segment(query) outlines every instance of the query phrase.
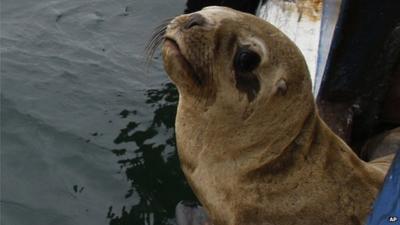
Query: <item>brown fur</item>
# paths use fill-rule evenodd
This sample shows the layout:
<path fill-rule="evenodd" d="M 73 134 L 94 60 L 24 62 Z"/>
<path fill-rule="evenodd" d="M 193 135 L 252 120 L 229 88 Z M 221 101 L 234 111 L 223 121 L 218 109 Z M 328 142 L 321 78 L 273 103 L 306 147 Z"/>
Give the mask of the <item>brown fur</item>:
<path fill-rule="evenodd" d="M 173 20 L 168 27 L 166 34 L 167 40 L 174 40 L 179 48 L 166 41 L 163 48 L 163 54 L 165 69 L 179 90 L 180 97 L 176 122 L 176 132 L 178 149 L 182 168 L 192 188 L 206 209 L 214 225 L 261 225 L 356 225 L 363 224 L 382 183 L 386 172 L 360 160 L 346 144 L 328 128 L 318 115 L 311 90 L 311 82 L 303 56 L 297 48 L 285 35 L 268 23 L 254 16 L 221 7 L 209 7 L 197 12 L 205 18 L 206 22 L 188 29 L 184 28 L 190 19 L 190 15 L 183 15 Z M 254 99 L 250 101 L 244 92 L 238 89 L 235 83 L 235 73 L 232 64 L 234 54 L 239 46 L 246 46 L 261 55 L 261 63 L 253 72 L 260 81 L 260 89 Z M 195 82 L 194 75 L 199 78 L 201 82 Z"/>

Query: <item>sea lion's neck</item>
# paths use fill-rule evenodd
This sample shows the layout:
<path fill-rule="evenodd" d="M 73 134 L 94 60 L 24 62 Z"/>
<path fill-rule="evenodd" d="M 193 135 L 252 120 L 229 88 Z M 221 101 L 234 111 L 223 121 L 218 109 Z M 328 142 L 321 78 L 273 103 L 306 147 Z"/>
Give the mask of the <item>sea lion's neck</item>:
<path fill-rule="evenodd" d="M 310 215 L 300 211 L 299 215 L 306 217 L 319 213 L 321 217 L 333 221 L 337 220 L 337 224 L 350 224 L 346 222 L 340 222 L 340 217 L 344 221 L 352 221 L 352 224 L 363 224 L 370 210 L 384 178 L 384 174 L 359 159 L 351 149 L 338 136 L 334 134 L 320 118 L 317 113 L 311 113 L 307 119 L 301 131 L 297 136 L 276 160 L 260 164 L 258 168 L 248 172 L 244 177 L 245 183 L 258 183 L 262 178 L 265 182 L 262 188 L 273 195 L 280 195 L 279 199 L 271 197 L 270 205 L 285 205 L 290 208 L 282 209 L 296 214 L 296 210 L 302 209 L 297 204 L 298 196 L 309 196 L 302 199 L 309 208 Z M 285 213 L 279 210 L 275 211 L 271 210 L 270 215 Z M 250 202 L 254 201 L 260 197 L 257 193 Z M 315 224 L 306 222 L 298 224 Z M 319 224 L 324 224 L 321 220 Z"/>
<path fill-rule="evenodd" d="M 314 125 L 310 127 L 308 132 L 306 128 L 300 136 L 304 139 L 298 142 L 303 148 L 303 156 L 298 156 L 295 170 L 304 170 L 298 176 L 302 179 L 308 179 L 308 182 L 314 183 L 312 187 L 321 189 L 313 194 L 316 196 L 321 196 L 325 197 L 328 205 L 340 212 L 337 216 L 346 217 L 355 224 L 364 224 L 365 220 L 371 209 L 374 200 L 383 182 L 385 174 L 360 159 L 345 142 L 336 135 L 322 120 L 316 113 Z M 312 174 L 318 172 L 317 174 Z"/>
<path fill-rule="evenodd" d="M 266 162 L 273 161 L 283 153 L 296 139 L 302 131 L 304 126 L 310 123 L 308 118 L 313 119 L 315 112 L 314 104 L 296 103 L 301 110 L 294 118 L 290 107 L 281 107 L 286 109 L 281 111 L 268 108 L 255 112 L 251 112 L 252 109 L 237 110 L 238 107 L 229 108 L 229 106 L 215 108 L 211 107 L 207 108 L 200 104 L 193 104 L 194 100 L 185 98 L 181 96 L 180 98 L 176 120 L 176 128 L 178 148 L 182 161 L 182 165 L 188 163 L 188 167 L 194 169 L 199 161 L 217 162 L 234 160 L 239 165 L 245 164 L 249 166 L 256 166 L 260 164 L 260 161 Z M 243 119 L 248 112 L 253 114 L 245 119 Z M 204 156 L 201 160 L 197 157 Z"/>
<path fill-rule="evenodd" d="M 304 199 L 307 205 L 316 209 L 310 213 L 333 212 L 339 217 L 344 217 L 361 222 L 366 216 L 383 180 L 384 176 L 359 159 L 345 143 L 331 131 L 321 119 L 313 106 L 307 113 L 295 118 L 287 118 L 293 122 L 281 122 L 279 126 L 280 131 L 270 131 L 275 127 L 262 124 L 258 125 L 250 124 L 254 130 L 248 130 L 245 126 L 240 128 L 230 127 L 218 120 L 224 119 L 200 113 L 196 108 L 179 105 L 176 125 L 178 149 L 181 160 L 182 167 L 195 191 L 200 197 L 203 204 L 212 212 L 216 212 L 220 216 L 227 212 L 206 201 L 211 200 L 224 202 L 228 205 L 234 207 L 237 203 L 221 197 L 234 193 L 239 196 L 246 196 L 246 199 L 240 200 L 240 204 L 253 204 L 261 198 L 271 198 L 266 201 L 272 205 L 287 205 L 295 216 L 297 210 L 302 209 L 296 203 L 298 196 L 310 196 Z M 263 208 L 263 215 L 283 213 L 289 209 Z M 214 183 L 215 179 L 226 185 L 224 189 Z M 336 216 L 326 214 L 326 218 Z M 299 212 L 306 217 L 311 215 L 305 215 L 304 212 Z M 271 197 L 278 194 L 279 198 Z"/>

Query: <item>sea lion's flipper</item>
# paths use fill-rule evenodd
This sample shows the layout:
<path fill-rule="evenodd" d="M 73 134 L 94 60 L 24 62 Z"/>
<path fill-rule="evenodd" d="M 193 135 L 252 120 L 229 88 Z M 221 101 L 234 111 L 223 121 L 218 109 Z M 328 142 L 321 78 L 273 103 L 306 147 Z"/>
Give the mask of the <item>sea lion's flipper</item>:
<path fill-rule="evenodd" d="M 375 159 L 369 162 L 372 165 L 386 174 L 389 169 L 392 162 L 395 156 L 395 154 L 394 153 L 389 155 Z"/>
<path fill-rule="evenodd" d="M 369 160 L 370 164 L 375 166 L 379 169 L 384 171 L 386 173 L 389 168 L 392 161 L 397 150 L 400 149 L 400 127 L 390 130 L 374 137 L 367 141 L 367 142 L 363 148 L 362 153 L 363 158 Z"/>
<path fill-rule="evenodd" d="M 182 201 L 177 204 L 175 212 L 176 214 L 176 221 L 178 225 L 212 225 L 208 218 L 208 217 L 205 211 L 202 206 L 195 202 Z"/>

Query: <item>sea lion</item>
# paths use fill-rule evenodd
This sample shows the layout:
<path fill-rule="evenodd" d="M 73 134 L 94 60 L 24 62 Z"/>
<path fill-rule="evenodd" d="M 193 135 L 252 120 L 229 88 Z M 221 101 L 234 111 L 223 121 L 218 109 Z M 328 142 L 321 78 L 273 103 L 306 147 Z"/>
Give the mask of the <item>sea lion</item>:
<path fill-rule="evenodd" d="M 400 127 L 390 130 L 386 131 L 371 138 L 364 144 L 361 154 L 365 159 L 372 160 L 378 159 L 396 152 L 400 147 Z"/>
<path fill-rule="evenodd" d="M 348 146 L 326 126 L 318 114 L 311 89 L 310 77 L 304 58 L 296 46 L 281 32 L 270 24 L 254 16 L 223 7 L 207 7 L 200 11 L 176 17 L 158 32 L 151 43 L 163 43 L 162 52 L 165 69 L 179 91 L 179 101 L 176 119 L 176 134 L 177 146 L 182 168 L 192 188 L 207 211 L 214 225 L 273 225 L 358 225 L 363 224 L 384 179 L 386 171 L 360 160 Z"/>

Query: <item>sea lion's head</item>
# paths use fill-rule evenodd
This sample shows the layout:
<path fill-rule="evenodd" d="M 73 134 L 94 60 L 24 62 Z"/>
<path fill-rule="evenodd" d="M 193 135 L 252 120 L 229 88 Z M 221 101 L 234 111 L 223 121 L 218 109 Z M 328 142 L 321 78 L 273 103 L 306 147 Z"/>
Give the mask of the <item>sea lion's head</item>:
<path fill-rule="evenodd" d="M 225 107 L 241 111 L 246 108 L 245 118 L 250 116 L 254 110 L 254 106 L 261 102 L 268 103 L 268 108 L 279 106 L 285 98 L 290 100 L 285 102 L 302 101 L 306 98 L 311 98 L 311 83 L 306 64 L 302 55 L 296 46 L 283 33 L 267 22 L 255 16 L 228 8 L 212 6 L 194 13 L 178 16 L 169 23 L 166 29 L 162 51 L 165 68 L 168 74 L 179 90 L 181 98 L 187 99 L 194 104 L 204 105 L 206 111 L 209 107 Z"/>
<path fill-rule="evenodd" d="M 266 133 L 273 133 L 279 130 L 284 130 L 288 136 L 298 133 L 308 115 L 314 111 L 314 104 L 309 73 L 303 56 L 295 44 L 280 31 L 269 23 L 255 16 L 224 7 L 211 6 L 197 12 L 176 17 L 160 30 L 151 43 L 163 43 L 162 51 L 164 66 L 169 76 L 176 86 L 180 95 L 177 121 L 182 121 L 184 114 L 191 113 L 192 124 L 199 123 L 216 123 L 221 126 L 209 126 L 207 133 L 212 133 L 211 128 L 220 133 L 234 129 L 261 139 L 265 138 Z M 229 134 L 234 139 L 237 135 Z M 245 144 L 242 140 L 235 140 L 239 142 Z M 246 144 L 251 144 L 252 138 Z M 202 118 L 193 118 L 200 115 Z M 178 125 L 177 130 L 181 130 Z"/>

